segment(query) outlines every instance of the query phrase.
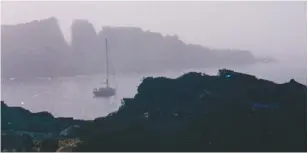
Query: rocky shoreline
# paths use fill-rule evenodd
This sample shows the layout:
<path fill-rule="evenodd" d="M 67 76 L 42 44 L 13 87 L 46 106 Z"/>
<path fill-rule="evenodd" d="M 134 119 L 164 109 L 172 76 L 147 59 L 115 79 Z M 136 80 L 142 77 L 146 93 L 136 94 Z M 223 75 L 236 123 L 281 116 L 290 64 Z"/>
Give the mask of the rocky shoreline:
<path fill-rule="evenodd" d="M 112 151 L 124 152 L 129 151 L 257 151 L 270 151 L 307 152 L 307 87 L 293 80 L 286 83 L 280 84 L 258 78 L 254 76 L 223 69 L 219 71 L 219 75 L 215 76 L 192 72 L 174 79 L 159 77 L 146 77 L 139 86 L 137 94 L 132 98 L 124 98 L 118 111 L 91 121 L 75 120 L 71 118 L 56 118 L 47 112 L 34 113 L 19 107 L 10 107 L 1 101 L 2 145 L 1 151 L 47 151 L 54 152 L 60 149 L 67 151 L 95 152 Z"/>

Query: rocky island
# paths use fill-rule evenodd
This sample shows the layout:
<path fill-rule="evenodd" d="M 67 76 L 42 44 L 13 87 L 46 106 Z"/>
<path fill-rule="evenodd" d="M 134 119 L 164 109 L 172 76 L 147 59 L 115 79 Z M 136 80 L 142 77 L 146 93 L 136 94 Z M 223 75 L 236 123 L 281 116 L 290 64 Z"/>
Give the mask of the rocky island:
<path fill-rule="evenodd" d="M 2 141 L 2 151 L 56 151 L 60 148 L 66 151 L 98 152 L 109 151 L 123 152 L 130 151 L 142 151 L 146 152 L 155 151 L 171 151 L 175 152 L 190 151 L 212 151 L 227 152 L 232 151 L 263 152 L 307 152 L 307 87 L 293 80 L 286 83 L 280 84 L 258 78 L 254 76 L 240 73 L 229 70 L 222 69 L 217 76 L 211 76 L 206 74 L 193 72 L 185 74 L 175 79 L 160 77 L 146 77 L 139 86 L 137 94 L 132 98 L 124 98 L 118 111 L 91 121 L 75 120 L 71 118 L 55 118 L 49 112 L 32 113 L 20 107 L 9 107 L 2 101 L 1 105 Z"/>
<path fill-rule="evenodd" d="M 250 51 L 233 49 L 216 49 L 205 47 L 200 45 L 184 43 L 178 36 L 163 35 L 159 33 L 149 31 L 136 27 L 112 27 L 104 26 L 97 33 L 90 21 L 84 20 L 74 20 L 71 27 L 71 42 L 66 41 L 56 18 L 52 17 L 46 19 L 33 21 L 15 25 L 1 25 L 1 34 L 2 78 L 5 81 L 11 78 L 16 78 L 16 80 L 40 77 L 57 77 L 96 74 L 104 73 L 105 61 L 105 46 L 104 39 L 108 38 L 109 45 L 111 66 L 119 73 L 141 73 L 171 71 L 185 70 L 193 68 L 222 67 L 226 66 L 249 65 L 264 61 L 253 55 Z"/>

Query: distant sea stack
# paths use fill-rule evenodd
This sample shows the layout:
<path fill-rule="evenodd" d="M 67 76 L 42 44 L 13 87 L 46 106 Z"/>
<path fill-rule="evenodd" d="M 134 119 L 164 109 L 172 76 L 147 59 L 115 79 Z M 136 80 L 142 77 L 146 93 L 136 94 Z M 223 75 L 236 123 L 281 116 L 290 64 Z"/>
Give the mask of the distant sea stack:
<path fill-rule="evenodd" d="M 37 20 L 22 24 L 14 25 L 1 25 L 2 35 L 2 47 L 3 51 L 11 51 L 27 53 L 40 53 L 46 51 L 46 49 L 52 49 L 56 51 L 67 50 L 68 46 L 61 31 L 56 18 L 52 17 L 47 19 L 41 20 Z"/>
<path fill-rule="evenodd" d="M 1 49 L 2 59 L 2 77 L 26 77 L 49 76 L 55 76 L 62 73 L 66 71 L 65 68 L 66 62 L 69 55 L 68 53 L 69 47 L 63 36 L 59 26 L 56 18 L 49 18 L 47 19 L 38 21 L 34 21 L 27 23 L 15 25 L 5 25 L 1 26 L 1 30 L 2 34 L 1 36 L 2 42 Z"/>
<path fill-rule="evenodd" d="M 72 40 L 71 47 L 73 52 L 74 64 L 75 70 L 76 70 L 83 74 L 86 73 L 96 73 L 103 72 L 105 56 L 104 47 L 104 41 L 101 41 L 98 36 L 92 24 L 86 20 L 74 20 L 71 28 L 72 36 Z"/>
<path fill-rule="evenodd" d="M 212 49 L 201 46 L 202 45 L 187 44 L 181 40 L 176 35 L 172 36 L 169 35 L 165 36 L 159 33 L 147 31 L 143 31 L 141 28 L 129 27 L 104 27 L 99 33 L 99 37 L 102 39 L 106 37 L 109 39 L 113 57 L 118 61 L 120 60 L 126 64 L 117 65 L 117 67 L 125 67 L 129 66 L 128 70 L 137 71 L 145 71 L 148 69 L 161 71 L 165 70 L 197 68 L 213 67 L 217 67 L 229 65 L 247 65 L 256 63 L 256 60 L 252 53 L 248 51 L 223 49 Z M 138 63 L 136 66 L 129 63 Z"/>
<path fill-rule="evenodd" d="M 250 51 L 219 49 L 212 49 L 204 47 L 200 45 L 187 44 L 178 38 L 178 36 L 164 36 L 160 33 L 145 31 L 140 28 L 134 27 L 104 27 L 97 34 L 91 22 L 84 20 L 77 20 L 73 21 L 71 29 L 72 37 L 72 43 L 68 44 L 65 40 L 59 26 L 56 18 L 52 17 L 47 19 L 16 25 L 1 25 L 2 35 L 2 44 L 1 48 L 2 54 L 2 78 L 6 79 L 12 77 L 19 79 L 23 78 L 46 77 L 71 76 L 82 74 L 91 74 L 104 73 L 105 55 L 104 51 L 105 47 L 104 39 L 108 38 L 111 62 L 118 73 L 128 73 L 137 72 L 141 73 L 152 72 L 161 72 L 167 70 L 184 70 L 190 68 L 218 67 L 234 65 L 247 65 L 259 62 Z"/>

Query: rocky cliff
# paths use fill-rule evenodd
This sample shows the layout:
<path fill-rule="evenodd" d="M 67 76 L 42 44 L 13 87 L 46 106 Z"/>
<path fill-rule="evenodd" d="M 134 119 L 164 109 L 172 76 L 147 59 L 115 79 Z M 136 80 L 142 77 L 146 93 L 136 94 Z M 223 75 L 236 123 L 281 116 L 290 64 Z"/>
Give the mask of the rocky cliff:
<path fill-rule="evenodd" d="M 71 28 L 72 32 L 72 42 L 71 46 L 73 51 L 73 57 L 75 62 L 74 65 L 76 70 L 83 74 L 86 73 L 95 73 L 104 72 L 105 60 L 105 55 L 104 41 L 99 39 L 99 38 L 92 24 L 90 23 L 86 20 L 75 20 L 73 23 Z"/>
<path fill-rule="evenodd" d="M 12 77 L 22 77 L 55 76 L 58 74 L 63 74 L 67 71 L 68 67 L 67 61 L 69 57 L 69 46 L 66 42 L 55 18 L 48 18 L 48 19 L 10 26 L 7 25 L 1 26 L 1 38 L 2 42 L 1 48 L 2 74 L 5 78 Z"/>
<path fill-rule="evenodd" d="M 220 67 L 226 65 L 246 65 L 258 62 L 255 58 L 249 51 L 229 50 L 219 50 L 211 49 L 198 45 L 187 44 L 182 41 L 176 36 L 162 36 L 161 34 L 142 30 L 141 28 L 127 27 L 105 27 L 97 34 L 92 24 L 85 20 L 75 20 L 72 25 L 72 44 L 67 44 L 60 30 L 57 19 L 53 18 L 48 19 L 15 25 L 5 25 L 1 26 L 2 34 L 2 44 L 1 48 L 2 56 L 2 77 L 6 78 L 15 77 L 19 78 L 44 77 L 71 76 L 79 74 L 86 74 L 101 73 L 105 72 L 105 38 L 108 38 L 111 62 L 111 66 L 119 72 L 127 73 L 136 72 L 148 72 L 170 70 L 184 70 L 188 68 Z"/>
<path fill-rule="evenodd" d="M 218 49 L 211 49 L 199 45 L 187 44 L 178 38 L 178 36 L 169 36 L 171 35 L 164 36 L 159 33 L 144 31 L 140 28 L 130 27 L 104 27 L 98 34 L 101 40 L 108 38 L 114 63 L 118 69 L 125 71 L 133 71 L 137 72 L 141 71 L 153 71 L 176 70 L 180 70 L 193 68 L 217 67 L 231 65 L 246 65 L 253 64 L 257 62 L 256 58 L 249 51 Z"/>

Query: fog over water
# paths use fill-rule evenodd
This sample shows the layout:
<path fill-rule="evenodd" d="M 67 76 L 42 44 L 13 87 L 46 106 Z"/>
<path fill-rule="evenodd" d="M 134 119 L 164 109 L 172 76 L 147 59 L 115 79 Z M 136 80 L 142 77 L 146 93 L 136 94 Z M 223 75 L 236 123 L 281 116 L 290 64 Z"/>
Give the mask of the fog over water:
<path fill-rule="evenodd" d="M 110 99 L 94 98 L 92 92 L 93 88 L 97 87 L 101 83 L 105 76 L 101 75 L 66 77 L 55 78 L 51 80 L 47 78 L 38 78 L 31 81 L 19 82 L 16 80 L 8 82 L 2 85 L 2 99 L 12 106 L 21 106 L 36 112 L 43 111 L 47 111 L 58 117 L 71 117 L 83 119 L 93 119 L 100 116 L 105 116 L 112 112 L 117 110 L 121 103 L 121 98 L 132 98 L 136 94 L 138 85 L 140 84 L 142 79 L 146 76 L 164 76 L 172 78 L 176 78 L 186 72 L 166 72 L 164 73 L 134 74 L 126 75 L 117 75 L 111 80 L 111 84 L 117 88 L 117 95 Z M 306 84 L 306 78 L 304 72 L 303 74 L 304 69 L 295 69 L 286 67 L 291 73 L 283 73 L 287 69 L 282 69 L 276 64 L 269 65 L 267 64 L 260 64 L 255 66 L 245 67 L 229 67 L 238 71 L 256 75 L 260 78 L 273 80 L 277 83 L 283 83 L 288 81 L 293 78 L 302 83 Z M 216 75 L 219 69 L 215 68 L 208 69 L 186 70 L 191 71 L 201 72 L 212 75 Z M 295 78 L 292 74 L 297 74 Z"/>
<path fill-rule="evenodd" d="M 179 39 L 188 44 L 198 44 L 209 48 L 220 49 L 235 49 L 249 51 L 257 57 L 269 56 L 277 60 L 277 63 L 251 65 L 247 66 L 219 66 L 211 68 L 200 68 L 192 70 L 215 75 L 220 68 L 228 68 L 255 75 L 260 78 L 268 79 L 278 83 L 286 82 L 293 78 L 300 83 L 306 84 L 307 65 L 306 28 L 306 2 L 252 2 L 245 2 L 2 2 L 2 25 L 14 25 L 53 17 L 57 19 L 64 36 L 69 45 L 72 40 L 70 28 L 74 19 L 85 19 L 92 23 L 96 32 L 101 30 L 102 26 L 123 27 L 139 27 L 145 31 L 149 30 L 166 35 L 177 35 Z M 11 106 L 21 106 L 35 112 L 42 111 L 48 111 L 57 116 L 72 116 L 76 118 L 91 119 L 116 111 L 120 105 L 122 97 L 133 97 L 142 78 L 148 76 L 163 76 L 175 78 L 193 69 L 188 69 L 184 71 L 172 70 L 166 72 L 124 73 L 114 70 L 116 74 L 111 81 L 113 85 L 117 87 L 117 96 L 107 100 L 94 98 L 92 92 L 94 87 L 98 87 L 106 75 L 94 74 L 49 78 L 35 78 L 25 81 L 14 80 L 2 82 L 1 99 Z M 136 57 L 139 55 L 131 55 Z"/>

